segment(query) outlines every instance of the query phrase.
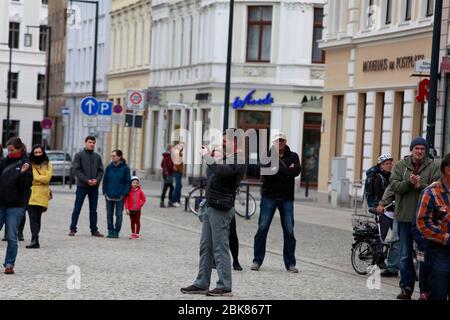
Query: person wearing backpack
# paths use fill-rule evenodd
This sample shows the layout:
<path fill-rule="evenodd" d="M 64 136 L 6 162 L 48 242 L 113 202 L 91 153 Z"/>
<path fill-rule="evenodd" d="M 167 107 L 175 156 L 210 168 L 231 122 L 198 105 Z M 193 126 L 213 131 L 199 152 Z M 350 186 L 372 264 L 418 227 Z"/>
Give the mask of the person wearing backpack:
<path fill-rule="evenodd" d="M 378 164 L 366 171 L 366 179 L 364 192 L 367 202 L 369 208 L 376 208 L 381 200 L 386 189 L 389 184 L 389 179 L 391 174 L 393 163 L 393 157 L 389 154 L 382 154 L 378 159 L 377 163 Z"/>

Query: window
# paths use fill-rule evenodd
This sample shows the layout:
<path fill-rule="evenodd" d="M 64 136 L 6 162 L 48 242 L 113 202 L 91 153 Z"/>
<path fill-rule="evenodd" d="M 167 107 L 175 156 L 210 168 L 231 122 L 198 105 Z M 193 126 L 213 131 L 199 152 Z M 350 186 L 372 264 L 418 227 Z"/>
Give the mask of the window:
<path fill-rule="evenodd" d="M 427 0 L 427 5 L 426 16 L 429 17 L 433 15 L 434 13 L 434 0 Z"/>
<path fill-rule="evenodd" d="M 39 50 L 42 51 L 46 51 L 47 49 L 47 26 L 43 25 L 42 24 L 39 28 Z"/>
<path fill-rule="evenodd" d="M 374 0 L 369 0 L 368 8 L 367 25 L 369 29 L 373 24 L 374 20 L 373 14 L 374 16 L 373 1 Z"/>
<path fill-rule="evenodd" d="M 18 93 L 17 95 L 18 87 L 18 73 L 10 73 L 10 75 L 8 81 L 8 86 L 7 88 L 11 98 L 16 99 L 17 99 Z"/>
<path fill-rule="evenodd" d="M 41 123 L 38 121 L 34 121 L 33 124 L 32 143 L 32 145 L 41 144 L 42 140 L 42 130 Z"/>
<path fill-rule="evenodd" d="M 412 10 L 412 4 L 411 0 L 406 0 L 405 21 L 407 21 L 411 20 Z"/>
<path fill-rule="evenodd" d="M 38 73 L 37 90 L 37 100 L 43 100 L 44 98 L 45 80 L 45 75 L 39 74 Z"/>
<path fill-rule="evenodd" d="M 271 46 L 272 16 L 272 6 L 248 6 L 248 22 L 247 45 L 247 62 L 270 62 Z"/>
<path fill-rule="evenodd" d="M 6 133 L 7 129 L 7 120 L 3 120 L 3 124 L 2 141 L 2 145 L 5 146 L 7 142 L 10 138 L 19 136 L 19 129 L 20 121 L 16 120 L 11 120 L 9 121 L 10 125 L 9 128 L 10 128 L 9 132 L 9 136 L 8 137 Z"/>
<path fill-rule="evenodd" d="M 44 5 L 48 5 L 48 0 L 41 0 L 41 3 Z"/>
<path fill-rule="evenodd" d="M 10 22 L 9 25 L 9 43 L 12 47 L 13 48 L 19 48 L 20 30 L 20 23 L 14 22 Z"/>
<path fill-rule="evenodd" d="M 315 8 L 314 11 L 314 20 L 313 33 L 312 56 L 312 62 L 315 63 L 325 63 L 325 53 L 321 48 L 320 50 L 318 41 L 322 40 L 323 28 L 323 8 Z"/>
<path fill-rule="evenodd" d="M 386 5 L 386 17 L 385 24 L 391 24 L 392 20 L 392 0 L 387 0 Z"/>

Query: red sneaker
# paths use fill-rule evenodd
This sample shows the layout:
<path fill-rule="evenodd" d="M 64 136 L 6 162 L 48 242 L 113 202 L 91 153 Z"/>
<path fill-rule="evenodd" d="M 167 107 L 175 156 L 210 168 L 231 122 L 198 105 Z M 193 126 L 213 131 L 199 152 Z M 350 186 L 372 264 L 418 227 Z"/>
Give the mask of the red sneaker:
<path fill-rule="evenodd" d="M 135 234 L 135 239 L 140 239 L 140 235 L 139 234 Z"/>
<path fill-rule="evenodd" d="M 136 233 L 135 235 L 134 233 L 130 235 L 129 238 L 130 239 L 136 239 Z"/>

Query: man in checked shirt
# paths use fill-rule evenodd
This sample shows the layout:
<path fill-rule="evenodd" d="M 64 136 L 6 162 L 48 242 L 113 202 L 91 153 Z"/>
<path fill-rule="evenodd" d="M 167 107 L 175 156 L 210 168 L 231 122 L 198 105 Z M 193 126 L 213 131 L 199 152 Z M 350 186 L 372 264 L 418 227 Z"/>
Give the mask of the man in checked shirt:
<path fill-rule="evenodd" d="M 417 227 L 426 239 L 429 240 L 428 245 L 427 258 L 430 262 L 431 272 L 431 287 L 430 300 L 447 300 L 450 294 L 450 236 L 449 232 L 450 228 L 450 154 L 447 154 L 442 161 L 440 167 L 442 175 L 441 180 L 432 184 L 423 191 L 419 204 L 417 215 Z"/>

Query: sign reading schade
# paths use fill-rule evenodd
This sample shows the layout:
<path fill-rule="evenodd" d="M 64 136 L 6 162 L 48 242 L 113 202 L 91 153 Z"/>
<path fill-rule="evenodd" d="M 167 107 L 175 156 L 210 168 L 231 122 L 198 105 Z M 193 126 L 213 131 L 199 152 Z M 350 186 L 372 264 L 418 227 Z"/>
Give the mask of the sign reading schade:
<path fill-rule="evenodd" d="M 369 60 L 363 62 L 363 72 L 369 72 L 401 70 L 406 69 L 413 69 L 416 62 L 425 58 L 425 55 L 416 55 L 414 56 L 404 56 L 395 58 L 395 60 L 390 60 L 386 58 L 385 59 Z"/>

